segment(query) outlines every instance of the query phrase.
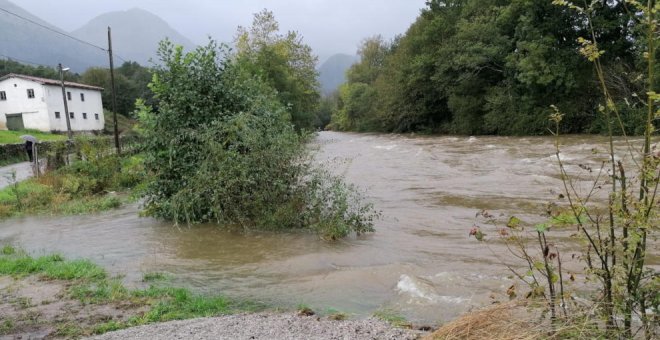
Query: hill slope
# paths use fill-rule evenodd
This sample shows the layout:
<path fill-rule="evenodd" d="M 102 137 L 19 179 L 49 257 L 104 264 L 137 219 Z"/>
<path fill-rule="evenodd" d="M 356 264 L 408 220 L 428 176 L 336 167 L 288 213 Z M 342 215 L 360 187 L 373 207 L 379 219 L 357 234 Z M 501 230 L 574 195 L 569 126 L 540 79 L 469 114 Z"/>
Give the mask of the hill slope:
<path fill-rule="evenodd" d="M 322 93 L 326 95 L 330 94 L 346 81 L 346 72 L 350 66 L 358 61 L 358 57 L 344 54 L 336 54 L 332 56 L 319 67 L 319 74 L 320 72 L 319 80 L 321 85 Z"/>
<path fill-rule="evenodd" d="M 137 8 L 124 11 L 111 12 L 100 15 L 72 33 L 77 38 L 97 44 L 107 45 L 107 26 L 112 27 L 113 49 L 116 54 L 128 60 L 137 62 L 143 65 L 148 65 L 150 59 L 155 58 L 159 42 L 166 37 L 176 44 L 181 45 L 186 49 L 193 49 L 196 45 L 172 28 L 169 24 L 159 17 L 147 11 Z"/>
<path fill-rule="evenodd" d="M 0 8 L 17 14 L 36 23 L 32 23 L 0 10 L 0 57 L 53 66 L 61 63 L 77 72 L 82 72 L 88 67 L 107 63 L 107 54 L 99 49 L 86 45 L 39 26 L 44 26 L 56 31 L 64 33 L 64 31 L 44 21 L 9 1 L 5 0 L 0 0 Z"/>

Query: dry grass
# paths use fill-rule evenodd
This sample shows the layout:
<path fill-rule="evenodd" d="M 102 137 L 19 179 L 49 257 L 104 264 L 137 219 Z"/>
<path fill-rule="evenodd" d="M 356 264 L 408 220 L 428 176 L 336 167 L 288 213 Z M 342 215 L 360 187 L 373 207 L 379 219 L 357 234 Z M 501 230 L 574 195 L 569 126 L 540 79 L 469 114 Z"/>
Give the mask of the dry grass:
<path fill-rule="evenodd" d="M 486 339 L 509 340 L 532 340 L 545 338 L 545 333 L 542 325 L 538 325 L 534 318 L 535 313 L 530 313 L 527 308 L 527 303 L 523 301 L 513 301 L 513 302 L 497 304 L 466 314 L 451 322 L 443 326 L 424 340 L 455 339 Z"/>

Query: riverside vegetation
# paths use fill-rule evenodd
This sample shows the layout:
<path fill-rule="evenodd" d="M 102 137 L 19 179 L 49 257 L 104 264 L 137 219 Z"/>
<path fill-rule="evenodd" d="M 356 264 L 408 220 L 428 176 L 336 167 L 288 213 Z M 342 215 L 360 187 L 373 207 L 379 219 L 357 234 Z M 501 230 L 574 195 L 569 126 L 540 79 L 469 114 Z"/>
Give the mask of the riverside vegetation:
<path fill-rule="evenodd" d="M 146 215 L 188 224 L 213 222 L 230 228 L 284 230 L 313 230 L 325 239 L 332 240 L 373 231 L 373 221 L 378 215 L 353 187 L 313 163 L 311 155 L 305 143 L 312 136 L 303 129 L 308 125 L 296 110 L 306 110 L 310 100 L 306 93 L 315 83 L 295 82 L 296 86 L 305 86 L 300 98 L 301 106 L 287 106 L 281 90 L 270 85 L 286 74 L 269 72 L 262 55 L 281 52 L 288 69 L 298 70 L 291 77 L 311 77 L 308 60 L 311 50 L 293 34 L 284 39 L 277 34 L 277 24 L 271 14 L 266 11 L 255 15 L 254 27 L 248 31 L 239 30 L 241 44 L 245 45 L 234 56 L 213 41 L 188 53 L 165 40 L 158 51 L 162 64 L 154 69 L 154 77 L 150 86 L 158 103 L 157 112 L 145 105 L 139 105 L 139 115 L 146 169 L 150 178 L 144 192 Z M 297 96 L 293 90 L 286 96 Z M 283 87 L 295 85 L 287 82 Z"/>
<path fill-rule="evenodd" d="M 328 241 L 373 231 L 373 222 L 378 215 L 355 188 L 314 163 L 306 143 L 313 135 L 306 129 L 312 126 L 319 95 L 314 67 L 316 60 L 310 49 L 294 31 L 282 36 L 272 13 L 265 10 L 256 14 L 251 29 L 239 28 L 237 40 L 239 48 L 235 54 L 213 42 L 187 53 L 165 40 L 158 49 L 161 63 L 153 68 L 149 98 L 138 100 L 133 116 L 139 118 L 135 131 L 140 137 L 140 155 L 122 158 L 107 151 L 83 147 L 79 161 L 36 179 L 14 184 L 0 193 L 0 216 L 39 212 L 75 213 L 113 208 L 121 204 L 120 197 L 102 194 L 114 191 L 128 191 L 137 186 L 132 196 L 143 199 L 144 214 L 190 225 L 208 222 L 235 229 L 312 230 Z M 125 64 L 122 71 L 142 80 L 142 68 Z M 91 69 L 81 77 L 88 80 L 102 79 L 101 70 Z"/>
<path fill-rule="evenodd" d="M 660 327 L 660 276 L 656 268 L 649 264 L 649 258 L 656 256 L 659 209 L 656 198 L 660 180 L 660 162 L 657 152 L 652 146 L 652 138 L 656 131 L 654 124 L 659 112 L 660 96 L 656 93 L 657 41 L 657 15 L 660 5 L 653 1 L 644 2 L 626 1 L 633 10 L 634 18 L 630 23 L 633 29 L 646 34 L 638 37 L 637 46 L 645 58 L 646 74 L 646 98 L 645 109 L 637 119 L 644 121 L 643 139 L 637 148 L 626 136 L 624 150 L 615 149 L 613 133 L 617 127 L 626 135 L 626 119 L 615 102 L 615 92 L 608 78 L 605 55 L 609 53 L 601 42 L 598 28 L 599 1 L 577 5 L 571 1 L 554 0 L 553 4 L 563 11 L 579 16 L 588 27 L 585 37 L 578 38 L 580 55 L 593 64 L 604 102 L 598 106 L 610 138 L 609 149 L 600 155 L 601 163 L 595 165 L 581 159 L 575 164 L 562 158 L 560 132 L 565 116 L 555 105 L 550 120 L 555 125 L 556 155 L 564 191 L 557 201 L 548 204 L 548 222 L 528 226 L 516 217 L 511 217 L 504 227 L 498 227 L 497 219 L 486 211 L 479 213 L 485 224 L 492 224 L 512 255 L 524 263 L 524 270 L 508 265 L 509 269 L 529 288 L 526 297 L 543 301 L 542 309 L 549 314 L 549 324 L 542 330 L 548 337 L 593 338 L 657 338 Z M 469 232 L 480 241 L 487 241 L 481 226 L 476 226 Z M 583 266 L 582 270 L 566 266 L 574 258 Z M 512 285 L 507 292 L 511 298 L 516 297 L 516 288 Z M 574 250 L 576 242 L 580 251 Z M 577 173 L 571 167 L 580 169 Z"/>
<path fill-rule="evenodd" d="M 561 130 L 565 133 L 608 133 L 608 123 L 597 109 L 603 94 L 594 85 L 595 73 L 588 60 L 578 56 L 576 39 L 589 35 L 591 29 L 579 14 L 566 8 L 555 6 L 548 0 L 429 0 L 426 7 L 405 34 L 388 41 L 379 36 L 366 39 L 359 49 L 360 62 L 352 66 L 347 73 L 348 82 L 340 87 L 330 125 L 332 129 L 356 131 L 412 132 L 467 134 L 523 135 L 546 134 L 551 126 L 546 117 L 553 112 L 549 105 L 555 104 L 564 114 Z M 646 76 L 638 67 L 644 64 L 644 55 L 639 45 L 645 32 L 636 23 L 639 14 L 629 1 L 588 1 L 599 45 L 608 52 L 600 56 L 604 79 L 610 85 L 613 102 L 619 111 L 622 123 L 628 133 L 640 134 L 645 130 L 644 105 L 639 99 L 645 96 L 644 83 Z M 615 125 L 612 132 L 622 134 L 619 125 Z"/>
<path fill-rule="evenodd" d="M 141 185 L 145 181 L 146 175 L 144 169 L 142 156 L 126 154 L 122 158 L 112 153 L 112 149 L 106 139 L 97 141 L 93 139 L 81 137 L 75 140 L 77 159 L 66 165 L 62 164 L 61 158 L 66 148 L 65 142 L 56 145 L 48 152 L 49 166 L 57 168 L 47 172 L 42 176 L 19 182 L 9 177 L 10 185 L 0 191 L 0 219 L 17 216 L 40 214 L 81 214 L 117 208 L 123 204 L 137 199 Z"/>
<path fill-rule="evenodd" d="M 0 335 L 33 334 L 41 336 L 76 338 L 150 323 L 264 310 L 265 306 L 254 302 L 234 300 L 220 295 L 208 296 L 195 294 L 186 289 L 170 287 L 162 274 L 145 272 L 143 283 L 146 288 L 130 289 L 123 285 L 120 277 L 110 277 L 104 269 L 87 260 L 67 260 L 56 254 L 33 257 L 6 244 L 0 250 L 0 286 L 3 298 L 0 304 L 4 313 L 0 325 Z M 38 292 L 50 292 L 44 295 Z"/>

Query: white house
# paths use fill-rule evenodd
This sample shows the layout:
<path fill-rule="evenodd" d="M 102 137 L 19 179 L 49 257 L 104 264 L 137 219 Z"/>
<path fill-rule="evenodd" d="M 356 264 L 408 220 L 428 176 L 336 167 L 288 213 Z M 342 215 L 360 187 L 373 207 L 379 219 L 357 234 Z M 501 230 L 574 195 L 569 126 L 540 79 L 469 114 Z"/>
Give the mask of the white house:
<path fill-rule="evenodd" d="M 10 130 L 33 129 L 48 132 L 66 132 L 67 130 L 61 83 L 57 80 L 14 74 L 9 74 L 0 78 L 0 130 Z M 71 82 L 65 82 L 65 88 L 71 127 L 72 131 L 93 131 L 104 130 L 104 119 L 101 95 L 103 88 Z"/>

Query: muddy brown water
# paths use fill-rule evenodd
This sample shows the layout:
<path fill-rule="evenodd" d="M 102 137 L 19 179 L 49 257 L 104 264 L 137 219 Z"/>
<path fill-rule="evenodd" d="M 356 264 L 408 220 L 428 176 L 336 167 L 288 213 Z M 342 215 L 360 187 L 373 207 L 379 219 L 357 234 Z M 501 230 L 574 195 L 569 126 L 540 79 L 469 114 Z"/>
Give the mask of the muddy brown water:
<path fill-rule="evenodd" d="M 0 243 L 11 243 L 36 254 L 58 252 L 70 258 L 88 258 L 104 266 L 113 273 L 124 274 L 128 283 L 140 281 L 144 272 L 167 272 L 175 283 L 206 293 L 218 293 L 260 300 L 278 306 L 289 307 L 304 304 L 318 310 L 337 310 L 361 317 L 382 309 L 392 311 L 416 323 L 439 324 L 475 307 L 490 303 L 492 297 L 502 298 L 507 288 L 515 282 L 497 257 L 507 257 L 501 247 L 486 248 L 467 236 L 478 210 L 487 209 L 497 216 L 515 215 L 530 223 L 542 220 L 545 203 L 556 198 L 561 189 L 552 137 L 425 137 L 410 135 L 386 135 L 321 132 L 315 142 L 319 160 L 361 188 L 383 216 L 376 224 L 377 233 L 328 244 L 309 234 L 243 233 L 225 232 L 215 226 L 175 227 L 168 223 L 138 216 L 138 205 L 98 215 L 67 217 L 30 217 L 0 222 Z M 593 151 L 606 151 L 606 139 L 593 136 L 569 136 L 563 139 L 562 157 L 571 171 L 580 174 L 579 163 L 599 168 L 604 156 Z"/>

